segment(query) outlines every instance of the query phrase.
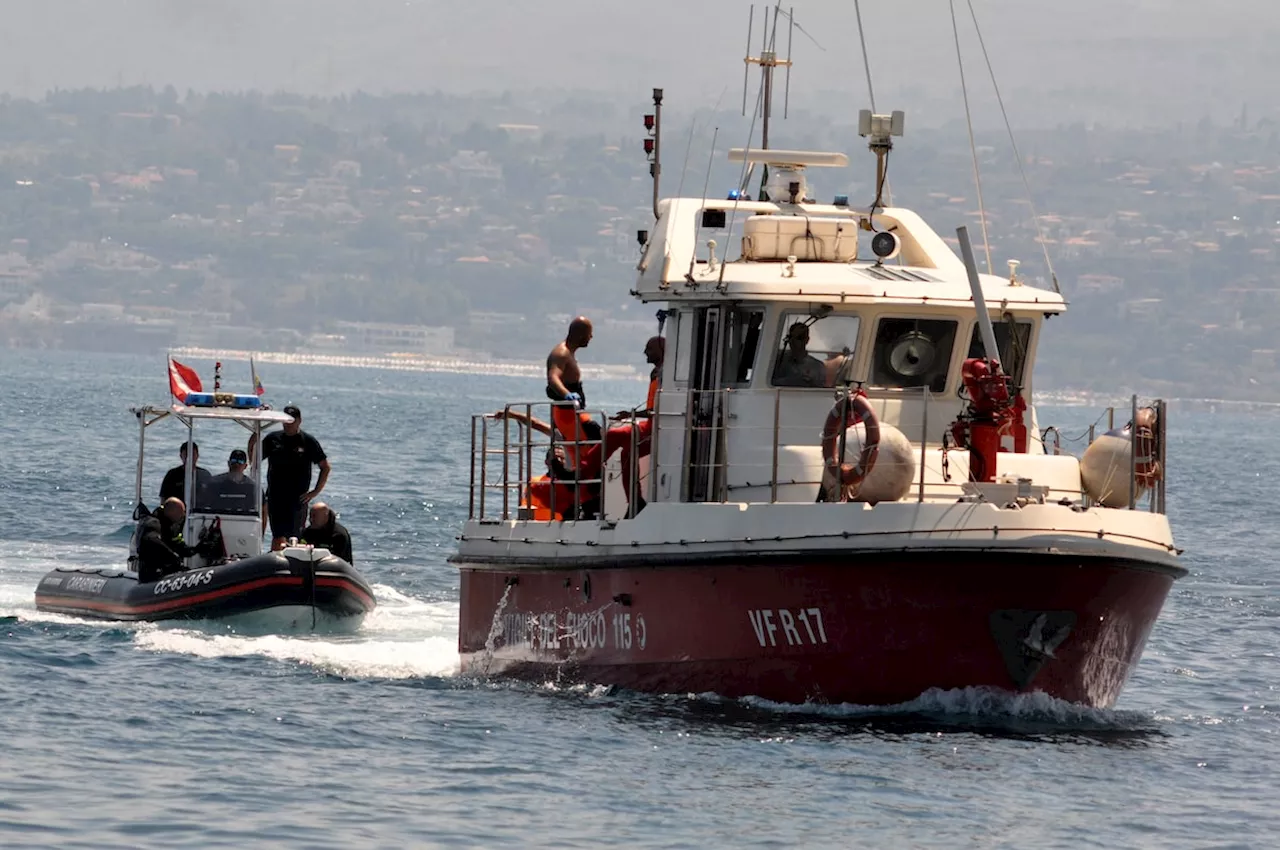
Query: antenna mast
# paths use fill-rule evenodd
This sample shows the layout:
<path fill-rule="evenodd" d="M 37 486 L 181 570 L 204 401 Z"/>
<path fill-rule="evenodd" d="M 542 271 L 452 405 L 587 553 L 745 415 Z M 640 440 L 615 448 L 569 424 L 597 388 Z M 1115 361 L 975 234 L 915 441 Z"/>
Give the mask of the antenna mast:
<path fill-rule="evenodd" d="M 778 58 L 776 47 L 777 35 L 777 17 L 781 13 L 780 3 L 775 9 L 771 23 L 769 16 L 769 8 L 765 6 L 761 51 L 758 57 L 750 55 L 750 45 L 753 27 L 754 5 L 751 9 L 746 54 L 743 61 L 748 66 L 744 70 L 743 113 L 745 117 L 749 65 L 758 65 L 762 72 L 763 97 L 761 101 L 762 131 L 761 149 L 769 149 L 769 128 L 772 111 L 773 78 L 775 69 L 781 67 L 786 69 L 784 96 L 784 119 L 789 111 L 789 89 L 792 60 L 791 55 L 794 27 L 793 17 L 788 11 L 788 50 L 786 59 Z"/>
<path fill-rule="evenodd" d="M 784 118 L 788 116 L 790 79 L 792 60 L 791 54 L 794 29 L 793 9 L 788 11 L 788 50 L 786 59 L 779 59 L 777 53 L 777 18 L 782 12 L 780 2 L 773 9 L 772 24 L 769 17 L 769 7 L 765 6 L 760 56 L 752 56 L 750 51 L 754 14 L 754 4 L 750 11 L 746 54 L 744 60 L 743 116 L 745 116 L 749 71 L 751 65 L 758 65 L 762 73 L 762 96 L 759 101 L 762 120 L 761 149 L 769 149 L 769 132 L 772 107 L 774 72 L 779 66 L 786 69 L 784 96 Z M 768 170 L 766 165 L 762 173 L 762 183 L 767 180 Z M 745 182 L 751 181 L 749 173 Z"/>
<path fill-rule="evenodd" d="M 644 126 L 648 135 L 643 141 L 644 151 L 650 161 L 650 172 L 652 180 L 652 209 L 655 221 L 659 219 L 660 177 L 661 170 L 660 159 L 660 138 L 661 106 L 663 98 L 663 89 L 654 87 L 653 92 L 654 113 L 644 115 Z"/>

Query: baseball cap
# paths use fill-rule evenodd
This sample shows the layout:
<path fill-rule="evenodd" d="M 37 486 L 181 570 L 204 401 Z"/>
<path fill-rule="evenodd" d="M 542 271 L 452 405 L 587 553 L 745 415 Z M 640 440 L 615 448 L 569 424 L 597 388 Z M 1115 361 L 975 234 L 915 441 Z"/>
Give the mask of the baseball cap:
<path fill-rule="evenodd" d="M 296 419 L 301 418 L 301 413 L 298 407 L 294 405 L 288 405 L 283 408 L 284 413 L 293 417 Z"/>
<path fill-rule="evenodd" d="M 231 463 L 247 464 L 247 454 L 245 450 L 241 449 L 233 449 L 229 456 L 228 462 Z"/>

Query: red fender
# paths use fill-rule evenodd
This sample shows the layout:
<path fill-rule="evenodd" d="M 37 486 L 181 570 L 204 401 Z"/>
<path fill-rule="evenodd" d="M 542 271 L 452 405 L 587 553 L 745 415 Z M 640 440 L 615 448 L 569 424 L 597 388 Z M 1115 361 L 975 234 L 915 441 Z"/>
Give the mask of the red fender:
<path fill-rule="evenodd" d="M 839 479 L 842 485 L 856 487 L 862 483 L 873 468 L 877 457 L 880 433 L 879 422 L 864 393 L 860 389 L 836 401 L 826 417 L 822 432 L 822 452 L 826 468 L 832 471 L 839 465 Z M 861 422 L 865 427 L 865 438 L 856 464 L 839 463 L 838 456 L 840 433 Z"/>

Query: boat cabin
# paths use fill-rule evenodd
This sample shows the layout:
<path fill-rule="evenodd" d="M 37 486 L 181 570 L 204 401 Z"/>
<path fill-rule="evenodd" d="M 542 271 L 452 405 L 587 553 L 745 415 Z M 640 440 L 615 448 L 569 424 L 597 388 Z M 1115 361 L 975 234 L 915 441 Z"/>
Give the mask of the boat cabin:
<path fill-rule="evenodd" d="M 262 407 L 258 395 L 196 392 L 188 395 L 185 404 L 173 404 L 170 408 L 144 407 L 131 409 L 139 424 L 139 444 L 137 465 L 134 520 L 159 504 L 154 497 L 160 483 L 149 481 L 145 476 L 149 431 L 160 422 L 175 420 L 186 430 L 186 444 L 198 443 L 197 434 L 217 426 L 221 432 L 217 444 L 225 449 L 216 456 L 220 469 L 209 469 L 208 477 L 198 475 L 195 453 L 187 452 L 182 495 L 187 510 L 183 536 L 188 543 L 198 540 L 212 528 L 220 529 L 227 561 L 260 555 L 263 551 L 263 511 L 261 471 L 261 442 L 263 433 L 273 425 L 293 422 L 293 416 Z M 250 435 L 254 435 L 254 454 L 239 481 L 233 478 L 225 465 L 231 450 L 245 447 Z M 209 565 L 210 561 L 198 554 L 187 559 L 187 570 Z M 204 462 L 211 463 L 216 455 L 207 452 Z M 206 452 L 215 444 L 206 438 Z"/>
<path fill-rule="evenodd" d="M 734 159 L 760 162 L 769 169 L 763 200 L 679 198 L 660 201 L 654 231 L 644 233 L 635 298 L 659 305 L 666 352 L 648 456 L 637 461 L 640 492 L 647 502 L 812 502 L 818 498 L 824 467 L 820 433 L 835 398 L 856 387 L 865 393 L 880 423 L 897 430 L 911 446 L 916 498 L 956 498 L 970 477 L 967 449 L 949 442 L 949 428 L 966 407 L 963 363 L 987 354 L 963 260 L 917 214 L 901 208 L 852 208 L 843 197 L 821 205 L 810 199 L 805 167 L 843 165 L 844 155 L 772 150 L 731 152 Z M 1028 463 L 1036 466 L 1034 478 L 1053 492 L 1079 499 L 1081 487 L 1075 458 L 1045 456 L 1030 401 L 1032 371 L 1042 323 L 1066 308 L 1061 295 L 1023 283 L 1012 263 L 1008 276 L 978 275 L 1001 363 L 1022 403 L 1018 430 L 1026 439 L 1003 436 L 997 476 L 1027 477 Z M 628 502 L 616 467 L 604 473 L 606 516 L 621 517 Z M 491 451 L 503 456 L 534 437 L 480 422 L 480 438 L 503 435 Z M 507 465 L 505 477 L 535 465 L 530 450 Z M 559 434 L 558 440 L 592 442 L 588 436 Z"/>
<path fill-rule="evenodd" d="M 591 517 L 616 523 L 637 503 L 774 503 L 932 501 L 984 498 L 1018 485 L 1043 501 L 1089 502 L 1077 458 L 1046 450 L 1031 401 L 1034 360 L 1044 322 L 1067 309 L 1061 294 L 1022 281 L 1012 260 L 1006 275 L 979 274 L 962 227 L 953 241 L 969 252 L 968 263 L 916 213 L 898 207 L 852 207 L 843 195 L 821 204 L 813 199 L 806 169 L 847 165 L 844 154 L 766 149 L 734 149 L 730 160 L 765 169 L 758 200 L 736 189 L 723 199 L 672 198 L 656 202 L 654 229 L 637 233 L 641 248 L 633 297 L 655 305 L 666 346 L 659 390 L 648 430 L 632 429 L 630 452 L 614 452 L 602 469 L 581 470 L 565 485 L 562 460 L 585 456 L 612 424 L 600 413 L 583 426 L 545 401 L 511 405 L 508 410 L 558 423 L 547 440 L 507 418 L 478 417 L 473 423 L 472 519 L 550 521 Z M 869 117 L 881 180 L 893 117 Z M 836 495 L 834 474 L 856 458 L 865 479 Z M 833 427 L 854 395 L 869 411 L 844 420 L 855 428 Z M 1002 397 L 998 421 L 982 416 L 991 391 Z"/>

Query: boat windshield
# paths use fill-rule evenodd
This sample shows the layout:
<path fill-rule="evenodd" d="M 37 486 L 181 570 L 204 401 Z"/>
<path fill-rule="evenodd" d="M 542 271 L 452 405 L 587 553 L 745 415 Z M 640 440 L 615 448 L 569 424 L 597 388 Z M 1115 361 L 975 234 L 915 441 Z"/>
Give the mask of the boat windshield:
<path fill-rule="evenodd" d="M 250 476 L 241 471 L 238 478 L 234 473 L 228 471 L 202 481 L 194 500 L 194 512 L 201 513 L 240 516 L 258 516 L 260 502 L 257 485 Z"/>

